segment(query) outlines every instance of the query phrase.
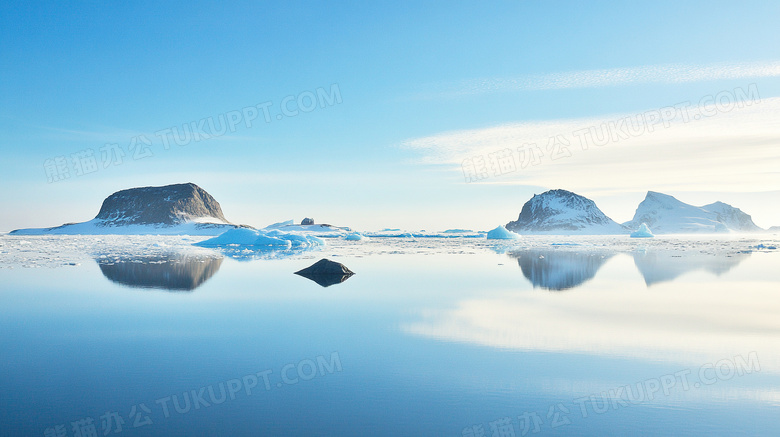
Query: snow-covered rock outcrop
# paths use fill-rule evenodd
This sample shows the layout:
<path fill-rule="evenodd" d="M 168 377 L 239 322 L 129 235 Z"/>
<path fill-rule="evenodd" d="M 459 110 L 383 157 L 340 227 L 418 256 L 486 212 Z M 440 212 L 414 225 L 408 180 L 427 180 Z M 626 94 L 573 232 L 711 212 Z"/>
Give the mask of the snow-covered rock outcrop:
<path fill-rule="evenodd" d="M 122 190 L 114 193 L 105 199 L 97 216 L 92 220 L 80 223 L 72 223 L 50 228 L 25 229 L 15 230 L 10 233 L 24 235 L 57 234 L 131 234 L 216 235 L 237 227 L 226 220 L 218 202 L 203 189 L 191 183 L 154 187 L 145 187 Z"/>
<path fill-rule="evenodd" d="M 657 234 L 715 233 L 723 233 L 732 231 L 741 232 L 757 231 L 762 230 L 752 222 L 751 217 L 740 210 L 724 203 L 718 202 L 701 207 L 697 207 L 680 201 L 672 196 L 648 190 L 646 197 L 639 205 L 632 220 L 622 225 L 634 229 L 645 223 Z"/>
<path fill-rule="evenodd" d="M 535 196 L 523 205 L 520 215 L 516 221 L 509 222 L 506 226 L 508 230 L 522 234 L 626 234 L 628 230 L 605 215 L 596 205 L 593 201 L 569 191 L 558 189 L 548 191 Z"/>
<path fill-rule="evenodd" d="M 702 207 L 702 208 L 708 211 L 716 213 L 718 216 L 718 220 L 731 230 L 742 232 L 750 232 L 761 231 L 763 230 L 752 221 L 752 217 L 739 209 L 719 201 Z"/>

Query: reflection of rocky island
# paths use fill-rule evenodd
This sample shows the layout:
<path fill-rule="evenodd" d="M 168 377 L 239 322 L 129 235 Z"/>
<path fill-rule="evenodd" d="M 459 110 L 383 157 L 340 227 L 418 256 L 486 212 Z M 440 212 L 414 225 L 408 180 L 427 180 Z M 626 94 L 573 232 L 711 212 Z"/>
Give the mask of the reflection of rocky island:
<path fill-rule="evenodd" d="M 508 254 L 511 258 L 516 258 L 524 276 L 536 287 L 552 290 L 564 290 L 576 287 L 593 278 L 596 273 L 607 260 L 612 257 L 615 253 L 603 252 L 576 252 L 567 250 L 545 249 L 529 249 L 527 250 L 514 251 Z"/>
<path fill-rule="evenodd" d="M 174 291 L 192 291 L 206 281 L 218 271 L 222 262 L 222 258 L 199 256 L 189 256 L 178 254 L 126 258 L 115 260 L 96 259 L 103 275 L 113 282 L 132 287 L 143 288 L 156 288 Z"/>
<path fill-rule="evenodd" d="M 658 283 L 671 281 L 688 272 L 701 269 L 712 273 L 718 276 L 727 272 L 751 255 L 747 253 L 736 253 L 727 255 L 719 254 L 708 254 L 690 251 L 658 250 L 660 251 L 638 251 L 633 253 L 634 261 L 648 286 Z"/>

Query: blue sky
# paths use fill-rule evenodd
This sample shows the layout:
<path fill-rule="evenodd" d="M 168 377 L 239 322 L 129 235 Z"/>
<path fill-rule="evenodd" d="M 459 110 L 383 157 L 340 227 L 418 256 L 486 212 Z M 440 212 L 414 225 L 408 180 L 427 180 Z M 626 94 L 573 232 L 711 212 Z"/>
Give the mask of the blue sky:
<path fill-rule="evenodd" d="M 105 196 L 123 188 L 193 181 L 218 198 L 229 220 L 258 226 L 312 215 L 317 221 L 368 229 L 395 227 L 433 230 L 451 228 L 489 229 L 515 218 L 528 197 L 550 188 L 565 188 L 593 198 L 606 213 L 620 222 L 628 220 L 647 190 L 662 191 L 699 206 L 719 199 L 749 212 L 760 226 L 780 225 L 780 130 L 776 99 L 780 92 L 780 2 L 540 2 L 233 2 L 155 2 L 2 2 L 0 9 L 0 196 L 0 231 L 92 219 Z M 466 183 L 460 162 L 570 130 L 572 126 L 598 126 L 603 122 L 713 96 L 751 87 L 760 94 L 760 104 L 721 110 L 701 122 L 679 123 L 640 137 L 578 152 L 567 158 Z M 127 148 L 141 134 L 151 139 L 153 156 L 112 165 L 87 174 L 48 183 L 44 161 L 90 149 L 97 153 L 107 142 Z M 236 132 L 167 149 L 153 133 L 271 101 L 271 120 L 238 125 Z M 281 101 L 336 87 L 341 101 L 292 116 L 281 115 Z"/>

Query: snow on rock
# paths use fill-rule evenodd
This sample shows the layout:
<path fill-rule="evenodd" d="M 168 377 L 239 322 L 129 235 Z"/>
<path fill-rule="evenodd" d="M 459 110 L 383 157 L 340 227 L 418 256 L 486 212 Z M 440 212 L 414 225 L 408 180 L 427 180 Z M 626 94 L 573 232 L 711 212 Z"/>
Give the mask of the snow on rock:
<path fill-rule="evenodd" d="M 650 238 L 654 237 L 654 235 L 649 228 L 646 223 L 642 223 L 638 230 L 635 231 L 630 234 L 631 239 L 632 238 Z"/>
<path fill-rule="evenodd" d="M 193 244 L 202 247 L 243 246 L 248 246 L 268 248 L 306 248 L 325 245 L 322 239 L 313 236 L 283 232 L 279 230 L 272 230 L 268 231 L 243 228 L 229 230 L 216 237 Z"/>
<path fill-rule="evenodd" d="M 606 216 L 596 205 L 592 200 L 566 190 L 556 189 L 537 195 L 524 204 L 517 220 L 507 223 L 506 228 L 512 231 L 528 234 L 568 235 L 575 234 L 592 234 L 596 235 L 623 234 L 628 233 L 627 229 Z"/>
<path fill-rule="evenodd" d="M 763 230 L 752 221 L 752 217 L 739 209 L 719 201 L 717 202 L 701 207 L 702 208 L 717 215 L 717 220 L 722 223 L 731 230 L 742 232 L 750 232 L 761 231 Z"/>
<path fill-rule="evenodd" d="M 145 187 L 122 190 L 114 193 L 105 199 L 98 214 L 95 218 L 103 220 L 106 226 L 115 226 L 139 224 L 143 225 L 152 224 L 175 225 L 210 217 L 212 223 L 228 223 L 223 214 L 219 203 L 207 192 L 193 183 L 186 183 L 155 187 Z"/>
<path fill-rule="evenodd" d="M 521 237 L 520 235 L 514 232 L 507 230 L 504 226 L 500 225 L 492 230 L 488 232 L 486 238 L 489 239 L 501 239 L 505 240 L 510 239 L 520 239 Z"/>
<path fill-rule="evenodd" d="M 761 229 L 753 223 L 751 217 L 740 210 L 724 203 L 718 202 L 701 207 L 697 207 L 680 201 L 672 196 L 648 190 L 646 197 L 639 205 L 632 220 L 623 224 L 629 228 L 636 228 L 642 223 L 646 223 L 657 234 L 719 233 L 724 233 L 732 231 L 741 232 L 757 231 Z"/>

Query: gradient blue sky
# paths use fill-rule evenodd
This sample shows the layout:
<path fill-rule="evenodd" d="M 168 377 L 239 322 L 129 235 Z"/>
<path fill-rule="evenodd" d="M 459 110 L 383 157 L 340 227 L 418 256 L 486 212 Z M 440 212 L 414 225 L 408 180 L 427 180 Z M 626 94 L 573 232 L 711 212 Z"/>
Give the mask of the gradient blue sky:
<path fill-rule="evenodd" d="M 780 225 L 780 129 L 776 97 L 780 95 L 780 2 L 599 2 L 201 2 L 2 2 L 0 9 L 0 189 L 0 230 L 61 224 L 93 218 L 105 196 L 129 187 L 194 181 L 219 199 L 228 220 L 257 226 L 310 215 L 319 221 L 369 230 L 390 227 L 435 230 L 454 228 L 488 229 L 515 219 L 527 198 L 548 188 L 565 188 L 591 197 L 608 215 L 621 222 L 629 219 L 647 190 L 662 191 L 699 206 L 719 199 L 745 210 L 761 226 Z M 466 184 L 459 163 L 478 152 L 481 143 L 516 148 L 529 126 L 569 126 L 643 112 L 752 84 L 760 91 L 761 104 L 640 138 L 626 147 L 619 143 L 573 156 L 562 167 L 551 164 Z M 269 101 L 274 115 L 283 97 L 337 84 L 343 103 L 238 130 L 228 135 L 165 150 L 152 132 Z M 48 184 L 43 161 L 116 142 L 126 150 L 132 136 L 149 135 L 154 156 Z M 519 125 L 502 140 L 490 136 L 491 127 Z"/>

